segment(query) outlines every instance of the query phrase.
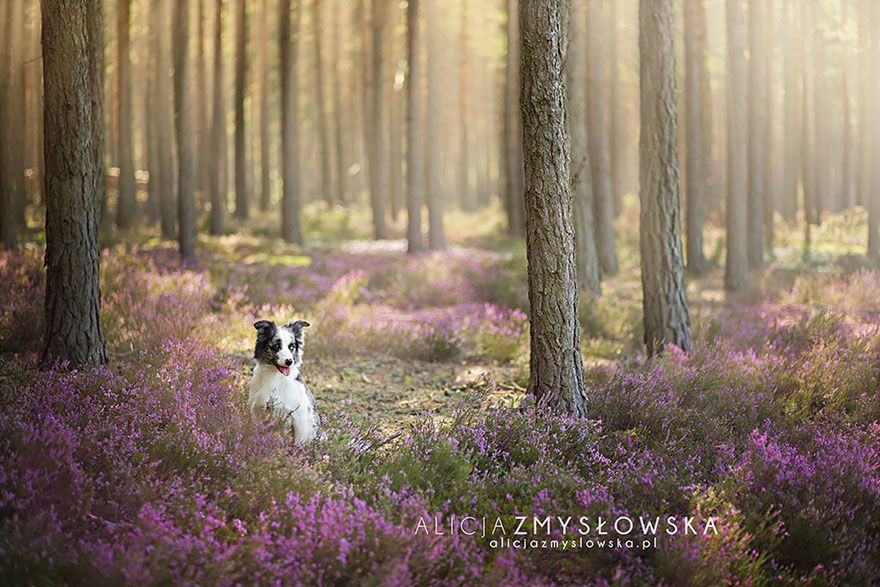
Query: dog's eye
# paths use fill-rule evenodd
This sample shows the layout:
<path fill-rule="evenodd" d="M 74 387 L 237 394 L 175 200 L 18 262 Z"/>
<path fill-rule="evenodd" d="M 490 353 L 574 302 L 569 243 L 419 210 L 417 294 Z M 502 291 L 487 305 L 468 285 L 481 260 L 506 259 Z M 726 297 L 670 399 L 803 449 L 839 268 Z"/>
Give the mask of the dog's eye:
<path fill-rule="evenodd" d="M 289 350 L 294 350 L 294 344 L 291 343 L 289 346 Z"/>

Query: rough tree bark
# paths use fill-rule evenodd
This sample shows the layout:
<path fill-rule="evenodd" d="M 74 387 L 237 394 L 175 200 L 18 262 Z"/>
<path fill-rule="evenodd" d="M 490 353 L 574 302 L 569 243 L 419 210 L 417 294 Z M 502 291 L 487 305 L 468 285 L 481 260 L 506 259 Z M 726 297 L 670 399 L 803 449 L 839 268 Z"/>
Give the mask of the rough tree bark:
<path fill-rule="evenodd" d="M 588 128 L 594 211 L 597 245 L 600 267 L 603 275 L 615 275 L 618 271 L 618 264 L 614 226 L 614 212 L 611 176 L 610 141 L 608 127 L 608 102 L 607 93 L 605 40 L 604 29 L 606 25 L 602 9 L 602 0 L 579 0 L 585 2 L 587 7 L 588 104 L 589 120 Z"/>
<path fill-rule="evenodd" d="M 104 188 L 102 82 L 103 59 L 101 1 L 73 2 L 67 0 L 44 0 L 42 4 L 42 41 L 44 65 L 44 101 L 45 131 L 44 142 L 46 210 L 46 258 L 45 334 L 40 362 L 45 368 L 64 360 L 71 367 L 106 363 L 107 355 L 100 315 L 98 217 Z"/>
<path fill-rule="evenodd" d="M 247 53 L 248 37 L 248 24 L 246 0 L 238 0 L 236 55 L 235 92 L 235 192 L 235 217 L 246 220 L 249 216 L 250 194 L 249 189 L 246 146 L 245 109 L 244 105 L 247 87 L 248 61 Z"/>
<path fill-rule="evenodd" d="M 194 162 L 192 136 L 193 109 L 189 65 L 189 0 L 176 0 L 173 28 L 174 56 L 174 96 L 178 161 L 178 231 L 179 251 L 184 264 L 194 264 L 196 259 L 196 236 L 195 191 L 196 170 Z"/>
<path fill-rule="evenodd" d="M 209 179 L 211 208 L 209 219 L 209 230 L 212 235 L 223 234 L 226 214 L 226 196 L 227 192 L 226 173 L 227 150 L 226 145 L 226 122 L 224 92 L 223 59 L 223 19 L 224 15 L 223 0 L 215 0 L 214 60 L 213 87 L 213 104 L 211 130 L 211 146 L 213 166 L 210 171 Z"/>
<path fill-rule="evenodd" d="M 571 203 L 569 138 L 566 129 L 566 103 L 564 71 L 566 0 L 522 0 L 520 7 L 520 28 L 522 36 L 521 95 L 525 181 L 525 210 L 529 292 L 531 346 L 529 392 L 535 396 L 538 404 L 568 415 L 584 416 L 586 393 L 580 345 L 580 331 L 578 321 L 578 296 Z"/>
<path fill-rule="evenodd" d="M 288 243 L 303 244 L 303 237 L 301 228 L 300 215 L 299 155 L 298 134 L 298 89 L 296 68 L 297 52 L 296 44 L 299 30 L 299 3 L 291 16 L 291 0 L 279 0 L 279 29 L 281 84 L 282 152 L 282 180 L 283 186 L 281 212 L 281 231 L 283 239 Z"/>
<path fill-rule="evenodd" d="M 703 141 L 705 134 L 703 127 L 705 123 L 702 92 L 706 70 L 705 41 L 700 23 L 700 14 L 705 8 L 702 0 L 685 0 L 684 17 L 685 45 L 685 80 L 687 180 L 686 202 L 687 206 L 686 222 L 687 238 L 687 269 L 693 276 L 702 276 L 706 271 L 703 234 L 706 175 L 706 161 Z"/>
<path fill-rule="evenodd" d="M 725 288 L 729 290 L 738 290 L 746 287 L 748 274 L 747 227 L 748 180 L 747 105 L 748 94 L 745 57 L 746 35 L 742 0 L 726 0 L 726 8 L 728 32 L 728 54 L 729 66 L 727 129 L 728 161 L 727 220 L 727 242 Z"/>
<path fill-rule="evenodd" d="M 747 235 L 748 263 L 751 268 L 757 268 L 763 265 L 763 230 L 765 174 L 764 133 L 770 121 L 766 118 L 767 95 L 764 65 L 766 58 L 766 45 L 763 33 L 766 0 L 760 2 L 750 1 L 748 10 L 749 30 L 748 131 L 748 180 Z"/>
<path fill-rule="evenodd" d="M 428 81 L 427 102 L 427 121 L 425 170 L 429 227 L 428 235 L 429 249 L 440 250 L 446 247 L 443 223 L 443 196 L 440 184 L 440 159 L 442 112 L 441 100 L 444 90 L 440 72 L 439 56 L 442 49 L 439 38 L 437 19 L 437 0 L 425 0 L 427 10 L 425 19 L 427 36 L 427 77 Z"/>
<path fill-rule="evenodd" d="M 677 136 L 675 59 L 674 44 L 674 0 L 641 0 L 639 10 L 641 63 L 640 68 L 641 120 L 642 128 L 640 146 L 640 243 L 645 339 L 648 355 L 652 356 L 662 351 L 665 344 L 673 344 L 689 353 L 693 346 L 685 289 L 681 239 L 679 189 L 679 162 Z"/>
<path fill-rule="evenodd" d="M 421 215 L 424 182 L 423 145 L 421 131 L 421 108 L 422 104 L 421 87 L 421 34 L 419 20 L 420 0 L 409 0 L 407 11 L 407 55 L 408 71 L 406 80 L 407 86 L 407 157 L 406 161 L 407 203 L 408 218 L 407 226 L 408 253 L 416 253 L 422 250 Z"/>
<path fill-rule="evenodd" d="M 593 208 L 592 180 L 590 174 L 589 152 L 587 131 L 586 70 L 586 14 L 584 2 L 576 1 L 571 3 L 567 55 L 565 66 L 566 70 L 568 121 L 571 144 L 571 171 L 577 278 L 579 286 L 591 294 L 598 295 L 601 291 Z"/>

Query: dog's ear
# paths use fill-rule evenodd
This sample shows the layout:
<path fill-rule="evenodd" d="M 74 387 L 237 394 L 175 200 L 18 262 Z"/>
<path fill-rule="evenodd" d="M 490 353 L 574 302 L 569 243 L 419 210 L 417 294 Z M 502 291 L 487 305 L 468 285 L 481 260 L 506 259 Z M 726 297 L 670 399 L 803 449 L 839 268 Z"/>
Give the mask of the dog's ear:
<path fill-rule="evenodd" d="M 254 323 L 254 327 L 257 331 L 261 333 L 269 329 L 274 329 L 275 327 L 274 322 L 265 320 L 260 320 Z"/>
<path fill-rule="evenodd" d="M 287 325 L 290 328 L 296 330 L 301 330 L 302 328 L 309 327 L 310 323 L 303 320 L 299 320 L 294 322 Z"/>

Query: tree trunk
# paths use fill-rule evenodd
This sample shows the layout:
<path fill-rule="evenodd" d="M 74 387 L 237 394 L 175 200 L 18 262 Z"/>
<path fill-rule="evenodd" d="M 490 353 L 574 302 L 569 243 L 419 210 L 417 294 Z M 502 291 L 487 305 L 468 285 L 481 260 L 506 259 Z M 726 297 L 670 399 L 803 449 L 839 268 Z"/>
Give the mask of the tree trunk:
<path fill-rule="evenodd" d="M 784 74 L 785 96 L 784 100 L 785 110 L 784 118 L 785 132 L 783 179 L 783 187 L 781 197 L 781 208 L 783 217 L 790 223 L 795 222 L 799 198 L 800 161 L 801 142 L 799 86 L 798 72 L 800 65 L 797 32 L 795 24 L 796 14 L 794 8 L 795 0 L 785 0 L 785 21 L 789 23 L 785 35 L 785 52 Z"/>
<path fill-rule="evenodd" d="M 652 356 L 662 351 L 665 345 L 673 344 L 687 352 L 691 352 L 693 345 L 685 289 L 681 239 L 679 189 L 679 163 L 677 138 L 674 0 L 641 0 L 639 12 L 641 66 L 640 71 L 641 114 L 640 169 L 640 243 L 645 339 L 648 355 Z"/>
<path fill-rule="evenodd" d="M 211 234 L 218 235 L 223 233 L 226 213 L 226 197 L 227 193 L 226 174 L 227 149 L 226 144 L 226 122 L 224 92 L 223 59 L 223 0 L 215 0 L 214 64 L 213 83 L 213 105 L 211 129 L 211 145 L 213 166 L 210 171 L 210 190 L 211 210 L 209 220 L 209 229 Z"/>
<path fill-rule="evenodd" d="M 209 198 L 208 192 L 212 181 L 210 177 L 212 166 L 218 165 L 217 161 L 211 157 L 213 136 L 212 123 L 209 117 L 208 98 L 209 94 L 208 79 L 208 59 L 206 43 L 207 31 L 208 0 L 198 0 L 198 7 L 197 76 L 197 89 L 195 93 L 197 99 L 204 99 L 203 103 L 198 108 L 198 119 L 197 180 L 197 188 L 201 194 L 202 203 Z"/>
<path fill-rule="evenodd" d="M 704 254 L 703 235 L 705 196 L 706 167 L 705 150 L 703 146 L 705 117 L 702 109 L 704 76 L 708 74 L 705 67 L 706 57 L 703 52 L 706 40 L 702 38 L 703 31 L 700 25 L 700 13 L 705 10 L 702 0 L 685 0 L 684 18 L 685 44 L 685 78 L 687 179 L 686 201 L 687 205 L 687 268 L 692 275 L 700 276 L 706 273 L 706 262 Z"/>
<path fill-rule="evenodd" d="M 468 20 L 468 0 L 461 0 L 461 12 L 459 36 L 459 161 L 458 169 L 459 177 L 459 189 L 462 209 L 467 212 L 471 212 L 477 209 L 476 195 L 470 184 L 469 126 L 468 111 L 469 91 L 469 80 L 468 61 L 470 57 L 468 50 L 469 41 Z"/>
<path fill-rule="evenodd" d="M 868 3 L 867 11 L 868 29 L 870 37 L 868 41 L 868 66 L 865 71 L 869 72 L 867 78 L 869 99 L 867 104 L 869 112 L 865 123 L 868 129 L 867 160 L 869 166 L 866 190 L 864 194 L 868 211 L 868 228 L 867 251 L 868 256 L 875 259 L 880 258 L 880 169 L 877 164 L 876 159 L 880 146 L 877 134 L 880 129 L 880 117 L 876 113 L 875 109 L 880 92 L 876 75 L 873 74 L 880 59 L 880 38 L 878 38 L 877 26 L 880 19 L 877 3 L 872 1 Z"/>
<path fill-rule="evenodd" d="M 324 94 L 324 68 L 322 51 L 323 17 L 321 0 L 313 0 L 313 13 L 315 32 L 314 48 L 315 52 L 315 69 L 316 79 L 315 83 L 316 117 L 318 135 L 321 179 L 321 193 L 328 206 L 332 206 L 334 202 L 334 194 L 329 134 Z"/>
<path fill-rule="evenodd" d="M 260 47 L 260 68 L 261 74 L 259 82 L 260 100 L 259 114 L 260 118 L 260 183 L 261 187 L 260 196 L 260 211 L 265 212 L 269 209 L 271 201 L 271 160 L 270 127 L 270 86 L 269 82 L 272 69 L 269 59 L 268 47 L 271 36 L 269 32 L 269 0 L 262 0 L 262 13 L 260 23 L 261 30 Z"/>
<path fill-rule="evenodd" d="M 100 315 L 98 216 L 104 187 L 102 85 L 103 52 L 101 2 L 72 3 L 59 0 L 42 0 L 44 78 L 46 231 L 46 258 L 45 334 L 40 363 L 45 367 L 64 361 L 71 367 L 106 363 L 107 355 Z"/>
<path fill-rule="evenodd" d="M 182 261 L 186 264 L 194 264 L 196 259 L 195 177 L 196 173 L 193 154 L 192 131 L 193 114 L 189 67 L 189 0 L 176 0 L 176 11 L 174 15 L 173 37 L 174 47 L 174 96 L 178 160 L 178 201 L 179 249 Z"/>
<path fill-rule="evenodd" d="M 425 0 L 427 11 L 425 20 L 427 35 L 427 77 L 428 81 L 427 96 L 427 123 L 425 169 L 429 226 L 428 236 L 429 248 L 433 250 L 442 250 L 445 246 L 445 238 L 443 224 L 443 197 L 440 184 L 440 159 L 441 127 L 443 120 L 441 100 L 444 92 L 443 82 L 440 78 L 439 54 L 441 50 L 437 20 L 438 15 L 437 6 L 438 0 Z"/>
<path fill-rule="evenodd" d="M 728 134 L 727 138 L 728 154 L 727 229 L 727 247 L 725 281 L 725 288 L 729 290 L 740 290 L 746 286 L 748 275 L 748 254 L 747 241 L 748 219 L 748 177 L 747 106 L 748 94 L 745 57 L 746 41 L 744 11 L 742 0 L 726 0 L 729 72 L 728 91 Z"/>
<path fill-rule="evenodd" d="M 291 0 L 280 0 L 280 24 L 279 29 L 281 84 L 282 158 L 282 180 L 283 186 L 281 212 L 281 231 L 283 239 L 288 243 L 303 244 L 303 238 L 300 219 L 299 153 L 298 136 L 298 90 L 296 66 L 297 58 L 297 43 L 299 32 L 300 10 L 298 2 L 293 15 L 291 15 Z"/>
<path fill-rule="evenodd" d="M 131 0 L 120 0 L 117 5 L 117 55 L 118 75 L 119 147 L 119 169 L 117 215 L 116 221 L 118 228 L 125 230 L 132 226 L 136 212 L 136 192 L 135 173 L 133 160 L 132 121 L 132 99 L 129 14 Z"/>
<path fill-rule="evenodd" d="M 506 136 L 507 140 L 505 160 L 507 165 L 506 176 L 508 183 L 505 190 L 505 201 L 508 220 L 508 231 L 511 236 L 525 236 L 523 193 L 523 162 L 522 125 L 519 101 L 520 91 L 520 33 L 517 13 L 519 0 L 506 0 L 507 8 L 507 45 L 505 99 Z"/>
<path fill-rule="evenodd" d="M 767 121 L 763 130 L 764 180 L 763 195 L 763 246 L 771 260 L 774 256 L 774 213 L 777 208 L 775 183 L 776 175 L 774 134 L 775 122 L 775 97 L 773 93 L 774 67 L 774 50 L 775 38 L 773 34 L 774 0 L 766 0 L 765 17 L 761 23 L 763 36 L 765 43 L 764 66 L 763 71 L 766 112 L 765 117 Z"/>
<path fill-rule="evenodd" d="M 371 17 L 372 37 L 372 74 L 373 90 L 370 97 L 371 151 L 369 159 L 370 167 L 370 195 L 374 233 L 376 240 L 387 239 L 389 235 L 386 220 L 389 186 L 388 139 L 387 111 L 385 107 L 386 93 L 385 64 L 383 47 L 387 16 L 386 0 L 373 0 Z"/>
<path fill-rule="evenodd" d="M 329 69 L 332 95 L 332 104 L 335 120 L 336 186 L 336 192 L 340 203 L 345 205 L 348 201 L 348 174 L 349 166 L 347 154 L 348 150 L 348 126 L 351 120 L 346 118 L 347 108 L 343 108 L 343 93 L 340 81 L 339 69 L 342 56 L 342 50 L 343 46 L 339 32 L 340 24 L 340 18 L 334 15 L 331 26 L 332 36 L 331 44 L 333 51 L 331 62 L 335 65 Z"/>
<path fill-rule="evenodd" d="M 171 108 L 172 93 L 170 79 L 172 69 L 170 39 L 166 29 L 171 24 L 170 11 L 171 0 L 160 0 L 154 10 L 159 10 L 163 30 L 159 33 L 158 52 L 156 62 L 157 70 L 156 105 L 156 126 L 158 150 L 156 190 L 159 200 L 161 235 L 166 239 L 175 239 L 177 234 L 176 219 L 176 201 L 174 183 L 174 126 Z"/>
<path fill-rule="evenodd" d="M 421 131 L 421 74 L 421 33 L 419 21 L 420 0 L 409 0 L 407 11 L 407 61 L 408 65 L 407 86 L 407 206 L 408 216 L 407 231 L 408 253 L 416 253 L 422 250 L 421 213 L 423 197 L 422 192 L 424 184 L 423 145 Z"/>
<path fill-rule="evenodd" d="M 813 146 L 815 142 L 813 119 L 813 82 L 811 71 L 813 65 L 808 40 L 809 32 L 814 21 L 812 14 L 813 5 L 812 0 L 802 0 L 801 7 L 802 35 L 802 73 L 803 77 L 802 90 L 802 150 L 801 154 L 804 221 L 804 233 L 803 254 L 805 258 L 809 256 L 812 238 L 811 225 L 813 221 L 813 215 L 815 180 L 815 174 L 813 154 Z"/>
<path fill-rule="evenodd" d="M 599 295 L 601 291 L 594 221 L 587 130 L 586 74 L 587 70 L 586 49 L 586 12 L 584 3 L 576 0 L 571 5 L 566 65 L 566 77 L 569 133 L 571 138 L 571 175 L 575 237 L 575 255 L 578 285 L 591 295 Z"/>
<path fill-rule="evenodd" d="M 564 71 L 566 0 L 523 0 L 520 7 L 520 28 L 522 35 L 521 96 L 525 182 L 526 241 L 527 245 L 531 346 L 529 391 L 540 405 L 545 405 L 558 412 L 578 417 L 585 416 L 585 389 L 578 319 L 578 299 L 574 235 L 571 204 L 569 139 L 566 129 L 566 103 Z"/>
<path fill-rule="evenodd" d="M 748 90 L 749 94 L 748 153 L 748 203 L 747 236 L 748 260 L 750 267 L 757 268 L 763 265 L 763 218 L 765 177 L 764 160 L 764 130 L 770 122 L 766 118 L 766 97 L 764 64 L 766 50 L 762 28 L 766 16 L 764 10 L 765 0 L 759 2 L 749 1 L 749 73 Z"/>
<path fill-rule="evenodd" d="M 248 36 L 248 29 L 246 0 L 238 0 L 236 59 L 235 91 L 235 216 L 239 219 L 245 219 L 249 217 L 250 194 L 249 189 L 246 147 L 245 109 L 245 102 L 247 86 L 248 60 L 247 54 Z"/>
<path fill-rule="evenodd" d="M 623 104 L 624 97 L 621 86 L 621 72 L 620 39 L 618 16 L 619 0 L 609 0 L 609 59 L 611 67 L 610 78 L 610 111 L 611 121 L 610 125 L 612 193 L 615 217 L 619 216 L 622 211 L 625 186 L 626 134 Z"/>
<path fill-rule="evenodd" d="M 599 262 L 603 275 L 615 275 L 618 271 L 611 176 L 610 143 L 608 134 L 606 62 L 604 31 L 606 24 L 602 14 L 602 0 L 583 0 L 587 6 L 588 106 L 589 118 L 588 128 L 594 211 Z"/>
<path fill-rule="evenodd" d="M 18 241 L 15 209 L 14 186 L 15 171 L 13 142 L 11 136 L 4 132 L 0 140 L 0 246 L 9 250 L 17 248 Z M 0 8 L 0 16 L 5 20 L 0 27 L 4 34 L 0 41 L 0 120 L 3 124 L 3 128 L 7 129 L 11 126 L 14 115 L 11 105 L 12 59 L 12 31 L 14 26 L 12 14 L 12 3 L 8 2 L 4 7 Z"/>
<path fill-rule="evenodd" d="M 10 66 L 11 68 L 9 105 L 12 115 L 6 130 L 8 137 L 12 144 L 12 202 L 15 225 L 22 228 L 26 227 L 25 211 L 27 202 L 27 192 L 25 188 L 26 149 L 25 142 L 26 133 L 25 118 L 25 75 L 24 35 L 25 29 L 24 0 L 8 0 L 13 4 L 11 39 L 12 46 Z"/>

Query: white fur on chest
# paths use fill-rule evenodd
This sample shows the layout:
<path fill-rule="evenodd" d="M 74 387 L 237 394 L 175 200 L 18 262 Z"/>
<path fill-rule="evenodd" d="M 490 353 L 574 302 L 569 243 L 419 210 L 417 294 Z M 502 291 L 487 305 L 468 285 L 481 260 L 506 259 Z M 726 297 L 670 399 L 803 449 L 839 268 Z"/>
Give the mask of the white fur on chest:
<path fill-rule="evenodd" d="M 298 370 L 292 366 L 289 377 L 282 374 L 272 365 L 258 364 L 255 369 L 249 392 L 249 405 L 254 415 L 265 414 L 268 405 L 272 407 L 273 415 L 284 421 L 285 425 L 293 428 L 296 442 L 303 443 L 314 439 L 317 432 L 317 418 L 316 409 L 303 383 L 297 380 Z"/>

